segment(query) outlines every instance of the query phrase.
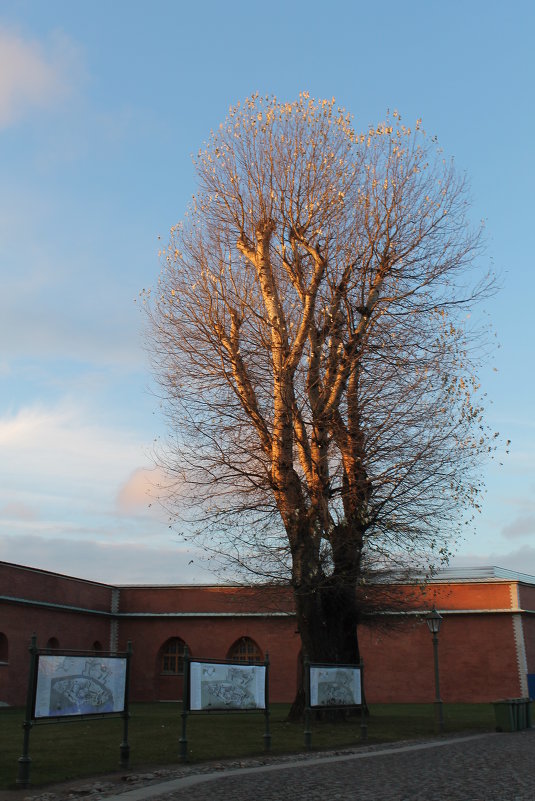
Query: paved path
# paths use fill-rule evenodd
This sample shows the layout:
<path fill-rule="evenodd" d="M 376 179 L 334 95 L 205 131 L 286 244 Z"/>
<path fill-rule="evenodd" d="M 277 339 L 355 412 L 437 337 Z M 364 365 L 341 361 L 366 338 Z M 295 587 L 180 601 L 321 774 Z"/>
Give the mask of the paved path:
<path fill-rule="evenodd" d="M 383 801 L 535 801 L 535 729 L 516 733 L 476 735 L 401 746 L 373 747 L 333 756 L 313 756 L 293 761 L 274 762 L 263 766 L 185 776 L 151 786 L 147 786 L 113 796 L 107 796 L 106 801 L 228 801 Z"/>

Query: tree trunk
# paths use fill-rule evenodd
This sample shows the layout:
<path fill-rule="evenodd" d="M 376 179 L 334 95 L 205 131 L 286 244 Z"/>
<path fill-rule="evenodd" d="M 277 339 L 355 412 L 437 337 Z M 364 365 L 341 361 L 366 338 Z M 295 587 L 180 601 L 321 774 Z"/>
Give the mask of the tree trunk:
<path fill-rule="evenodd" d="M 289 714 L 289 719 L 294 721 L 302 718 L 305 706 L 304 679 L 304 663 L 307 658 L 310 663 L 355 664 L 360 661 L 357 630 L 358 612 L 355 585 L 338 583 L 335 576 L 328 578 L 324 578 L 316 587 L 311 585 L 294 589 L 294 596 L 298 626 L 303 648 L 303 656 L 299 659 L 298 686 L 297 693 Z"/>

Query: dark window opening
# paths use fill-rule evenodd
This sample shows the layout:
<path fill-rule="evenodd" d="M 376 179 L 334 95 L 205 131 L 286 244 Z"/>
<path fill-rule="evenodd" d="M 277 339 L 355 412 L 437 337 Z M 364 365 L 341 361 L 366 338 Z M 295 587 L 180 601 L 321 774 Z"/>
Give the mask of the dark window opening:
<path fill-rule="evenodd" d="M 263 657 L 259 647 L 255 641 L 247 637 L 242 637 L 233 644 L 229 650 L 228 655 L 228 659 L 243 662 L 253 662 L 262 661 Z"/>
<path fill-rule="evenodd" d="M 169 640 L 164 644 L 161 654 L 161 669 L 163 673 L 169 674 L 182 675 L 184 671 L 184 654 L 186 643 L 181 639 L 177 637 Z"/>

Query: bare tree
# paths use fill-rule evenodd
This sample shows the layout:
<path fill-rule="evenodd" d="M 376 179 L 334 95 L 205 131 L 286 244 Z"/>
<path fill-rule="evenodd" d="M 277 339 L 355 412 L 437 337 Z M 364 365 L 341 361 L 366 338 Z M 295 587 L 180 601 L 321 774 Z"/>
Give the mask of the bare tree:
<path fill-rule="evenodd" d="M 475 280 L 480 233 L 469 226 L 466 185 L 418 123 L 406 128 L 396 112 L 380 126 L 356 133 L 347 114 L 331 101 L 314 101 L 305 92 L 293 104 L 255 96 L 233 109 L 196 159 L 200 187 L 184 220 L 173 229 L 159 285 L 150 302 L 151 343 L 174 437 L 165 464 L 176 481 L 173 512 L 195 516 L 208 546 L 260 576 L 291 582 L 303 647 L 313 660 L 347 662 L 359 660 L 357 626 L 365 599 L 361 584 L 368 571 L 398 564 L 404 568 L 447 560 L 451 544 L 477 504 L 481 488 L 477 465 L 491 446 L 483 420 L 474 367 L 474 335 L 466 323 L 468 307 L 490 288 L 489 279 Z"/>

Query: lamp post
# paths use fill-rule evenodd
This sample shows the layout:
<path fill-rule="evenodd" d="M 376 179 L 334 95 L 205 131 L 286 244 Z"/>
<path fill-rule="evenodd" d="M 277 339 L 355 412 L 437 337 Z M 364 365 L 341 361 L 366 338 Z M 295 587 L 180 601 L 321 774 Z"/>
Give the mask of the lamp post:
<path fill-rule="evenodd" d="M 426 622 L 433 638 L 434 665 L 435 681 L 435 722 L 439 733 L 442 733 L 444 728 L 443 711 L 443 704 L 440 695 L 439 672 L 438 645 L 438 635 L 442 621 L 442 617 L 433 606 L 433 610 L 426 616 Z"/>

